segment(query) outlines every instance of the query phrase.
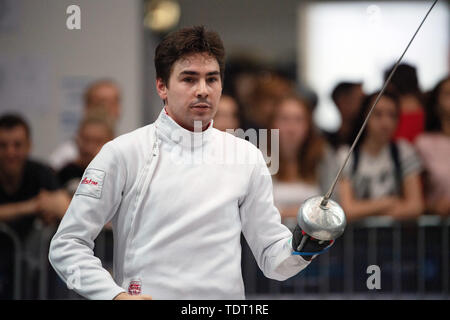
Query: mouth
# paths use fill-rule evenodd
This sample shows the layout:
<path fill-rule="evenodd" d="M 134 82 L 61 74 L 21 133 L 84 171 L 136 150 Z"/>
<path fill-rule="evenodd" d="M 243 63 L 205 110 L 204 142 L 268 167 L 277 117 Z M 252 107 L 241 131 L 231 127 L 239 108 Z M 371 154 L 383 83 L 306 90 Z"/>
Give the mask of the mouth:
<path fill-rule="evenodd" d="M 208 104 L 204 103 L 201 103 L 193 105 L 190 107 L 193 109 L 200 110 L 204 110 L 211 109 L 211 106 Z"/>

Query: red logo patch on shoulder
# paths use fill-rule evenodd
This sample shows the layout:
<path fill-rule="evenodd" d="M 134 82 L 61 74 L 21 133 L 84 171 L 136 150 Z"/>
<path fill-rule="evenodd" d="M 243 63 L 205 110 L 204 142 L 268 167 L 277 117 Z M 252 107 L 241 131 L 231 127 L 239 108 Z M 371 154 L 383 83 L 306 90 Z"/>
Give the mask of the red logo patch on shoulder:
<path fill-rule="evenodd" d="M 88 179 L 86 176 L 81 182 L 81 184 L 86 184 L 95 185 L 93 186 L 98 185 L 98 182 L 95 181 L 91 179 Z"/>
<path fill-rule="evenodd" d="M 131 295 L 140 295 L 142 291 L 141 290 L 141 280 L 131 280 L 128 289 L 128 294 Z"/>
<path fill-rule="evenodd" d="M 92 168 L 86 169 L 79 185 L 74 195 L 83 195 L 93 197 L 99 199 L 101 198 L 102 190 L 105 176 L 106 172 L 101 170 Z"/>

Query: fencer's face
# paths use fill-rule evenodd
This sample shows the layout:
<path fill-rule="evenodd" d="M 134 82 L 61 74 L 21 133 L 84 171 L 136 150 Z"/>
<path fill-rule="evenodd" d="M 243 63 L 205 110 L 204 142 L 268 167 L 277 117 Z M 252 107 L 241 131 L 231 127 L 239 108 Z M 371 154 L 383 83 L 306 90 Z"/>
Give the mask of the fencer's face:
<path fill-rule="evenodd" d="M 386 97 L 382 97 L 379 101 L 372 114 L 368 122 L 367 128 L 368 136 L 382 143 L 388 143 L 391 139 L 394 134 L 397 127 L 398 113 L 395 103 L 392 99 Z"/>
<path fill-rule="evenodd" d="M 21 174 L 23 167 L 30 151 L 31 145 L 29 138 L 24 127 L 20 126 L 17 126 L 10 129 L 0 129 L 0 170 L 5 174 L 9 176 L 16 176 Z"/>
<path fill-rule="evenodd" d="M 310 125 L 308 119 L 307 106 L 303 105 L 298 101 L 293 99 L 287 99 L 278 106 L 272 127 L 279 129 L 280 152 L 284 153 L 289 152 L 297 153 L 298 150 L 304 142 L 308 133 Z"/>
<path fill-rule="evenodd" d="M 179 59 L 173 64 L 171 73 L 167 85 L 159 78 L 156 83 L 158 94 L 166 103 L 165 107 L 170 117 L 174 119 L 179 125 L 188 130 L 194 131 L 194 122 L 198 121 L 201 122 L 202 129 L 205 129 L 216 114 L 222 90 L 219 65 L 216 59 L 205 53 L 195 53 Z"/>

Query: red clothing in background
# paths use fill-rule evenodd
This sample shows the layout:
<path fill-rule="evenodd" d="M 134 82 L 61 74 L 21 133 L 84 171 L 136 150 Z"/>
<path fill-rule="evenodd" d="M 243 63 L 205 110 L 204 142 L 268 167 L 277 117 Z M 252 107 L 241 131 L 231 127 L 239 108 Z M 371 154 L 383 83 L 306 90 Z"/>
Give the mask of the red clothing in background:
<path fill-rule="evenodd" d="M 398 126 L 394 138 L 396 140 L 402 138 L 407 140 L 412 143 L 418 135 L 424 131 L 425 115 L 424 111 L 421 109 L 415 111 L 403 112 L 400 115 Z"/>

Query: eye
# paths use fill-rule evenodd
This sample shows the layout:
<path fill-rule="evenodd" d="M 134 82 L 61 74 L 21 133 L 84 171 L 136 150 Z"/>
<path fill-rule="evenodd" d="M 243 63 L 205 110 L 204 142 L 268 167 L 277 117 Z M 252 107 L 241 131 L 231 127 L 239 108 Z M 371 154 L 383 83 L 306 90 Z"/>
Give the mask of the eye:
<path fill-rule="evenodd" d="M 183 78 L 183 81 L 187 83 L 193 83 L 194 81 L 194 79 L 190 77 L 186 77 L 188 78 Z"/>
<path fill-rule="evenodd" d="M 211 83 L 219 81 L 218 80 L 218 78 L 214 77 L 212 78 L 208 78 L 208 82 L 212 82 Z"/>

